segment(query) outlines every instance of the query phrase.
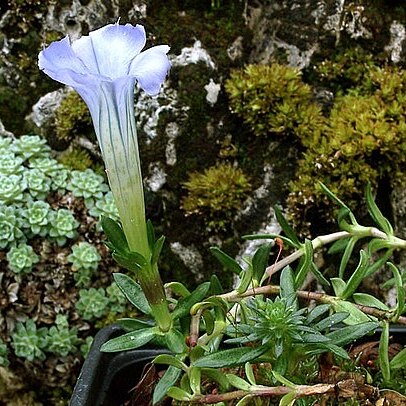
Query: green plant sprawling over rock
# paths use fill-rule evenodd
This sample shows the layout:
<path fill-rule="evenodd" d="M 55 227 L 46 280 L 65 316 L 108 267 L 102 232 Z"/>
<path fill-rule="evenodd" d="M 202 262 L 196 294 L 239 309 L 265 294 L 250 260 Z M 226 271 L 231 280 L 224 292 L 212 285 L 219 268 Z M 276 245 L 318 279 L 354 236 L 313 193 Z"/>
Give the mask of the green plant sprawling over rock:
<path fill-rule="evenodd" d="M 182 206 L 187 214 L 199 213 L 207 217 L 208 221 L 208 227 L 215 229 L 223 229 L 229 224 L 233 217 L 241 207 L 242 202 L 246 199 L 251 190 L 251 186 L 248 178 L 241 169 L 235 167 L 228 163 L 222 163 L 204 170 L 202 173 L 196 172 L 191 174 L 188 181 L 183 184 L 187 193 L 182 202 Z"/>
<path fill-rule="evenodd" d="M 300 73 L 292 68 L 273 64 L 269 66 L 251 65 L 242 70 L 234 71 L 226 86 L 232 108 L 252 130 L 255 135 L 268 136 L 270 140 L 283 137 L 295 140 L 301 157 L 297 163 L 296 176 L 289 184 L 288 206 L 292 219 L 299 226 L 303 220 L 303 213 L 310 212 L 322 202 L 327 202 L 318 186 L 318 181 L 323 182 L 352 207 L 358 207 L 364 185 L 368 182 L 376 186 L 382 179 L 401 179 L 405 177 L 406 123 L 406 72 L 400 68 L 386 66 L 378 67 L 367 57 L 362 62 L 357 50 L 331 62 L 323 62 L 314 70 L 326 86 L 330 79 L 332 89 L 337 92 L 334 102 L 323 115 L 313 99 L 313 91 L 302 79 Z M 344 78 L 341 86 L 337 86 L 340 76 Z"/>
<path fill-rule="evenodd" d="M 314 132 L 322 119 L 321 110 L 317 104 L 313 102 L 313 93 L 311 87 L 302 81 L 300 71 L 291 67 L 277 64 L 272 64 L 271 66 L 259 65 L 249 65 L 245 69 L 233 71 L 225 86 L 229 97 L 232 110 L 243 118 L 256 136 L 263 136 L 269 133 L 282 135 L 293 134 L 299 138 L 303 138 Z"/>
<path fill-rule="evenodd" d="M 90 114 L 85 103 L 79 95 L 75 92 L 71 91 L 63 100 L 56 112 L 56 136 L 60 139 L 69 141 L 75 136 L 79 135 L 84 132 L 88 132 L 91 127 L 91 121 Z"/>
<path fill-rule="evenodd" d="M 102 325 L 116 313 L 124 314 L 127 308 L 124 298 L 118 288 L 111 285 L 111 272 L 118 269 L 108 258 L 98 223 L 102 214 L 113 215 L 117 210 L 103 177 L 88 169 L 84 171 L 70 169 L 56 160 L 53 152 L 42 137 L 35 135 L 25 135 L 19 138 L 0 136 L 0 262 L 2 273 L 0 284 L 0 295 L 2 299 L 2 314 L 11 322 L 0 324 L 0 364 L 31 382 L 41 382 L 42 389 L 38 393 L 38 398 L 56 388 L 64 397 L 69 397 L 77 371 L 96 329 L 95 320 Z"/>

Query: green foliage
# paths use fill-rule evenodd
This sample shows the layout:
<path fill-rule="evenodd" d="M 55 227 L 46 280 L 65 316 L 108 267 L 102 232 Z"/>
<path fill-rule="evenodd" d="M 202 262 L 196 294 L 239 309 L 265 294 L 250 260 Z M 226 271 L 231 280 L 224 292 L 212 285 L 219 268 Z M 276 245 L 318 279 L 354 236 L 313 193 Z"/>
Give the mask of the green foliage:
<path fill-rule="evenodd" d="M 29 361 L 33 361 L 34 359 L 45 360 L 45 355 L 44 351 L 48 345 L 48 329 L 44 327 L 38 329 L 34 321 L 31 319 L 26 321 L 26 323 L 17 323 L 15 331 L 11 335 L 12 340 L 11 345 L 13 347 L 15 354 L 19 357 L 25 358 Z"/>
<path fill-rule="evenodd" d="M 34 201 L 28 201 L 26 208 L 20 208 L 18 211 L 22 219 L 23 219 L 22 226 L 26 231 L 26 235 L 30 237 L 35 235 L 44 236 L 47 234 L 49 220 L 49 216 L 51 211 L 51 207 L 47 202 L 40 200 Z"/>
<path fill-rule="evenodd" d="M 260 65 L 250 65 L 241 70 L 234 70 L 225 85 L 233 111 L 243 118 L 244 122 L 249 125 L 253 133 L 258 136 L 273 134 L 281 136 L 293 134 L 298 138 L 304 138 L 309 136 L 317 130 L 318 126 L 323 120 L 320 108 L 313 101 L 313 93 L 311 87 L 302 81 L 300 71 L 290 67 L 274 63 L 270 66 Z"/>
<path fill-rule="evenodd" d="M 50 328 L 48 334 L 48 346 L 47 351 L 51 352 L 63 357 L 76 350 L 76 345 L 79 341 L 77 335 L 77 328 L 69 328 L 68 320 L 66 315 L 58 314 L 55 321 L 55 325 Z"/>
<path fill-rule="evenodd" d="M 69 140 L 78 135 L 88 132 L 91 127 L 91 119 L 90 114 L 86 105 L 80 96 L 76 92 L 72 91 L 64 98 L 56 112 L 56 136 L 61 140 Z"/>
<path fill-rule="evenodd" d="M 71 239 L 75 238 L 77 235 L 76 229 L 78 228 L 80 223 L 75 219 L 73 212 L 67 209 L 58 209 L 60 210 L 50 212 L 49 221 L 50 226 L 49 229 L 49 236 L 54 239 L 61 246 L 65 244 L 68 238 Z"/>
<path fill-rule="evenodd" d="M 7 254 L 8 265 L 10 270 L 16 273 L 20 273 L 22 274 L 31 272 L 33 267 L 39 260 L 38 256 L 30 245 L 24 244 L 20 244 L 17 246 L 11 247 Z"/>
<path fill-rule="evenodd" d="M 84 149 L 77 147 L 73 147 L 75 148 L 70 148 L 65 151 L 60 155 L 58 159 L 60 163 L 71 169 L 75 170 L 79 170 L 83 171 L 91 167 L 93 162 L 88 152 Z"/>
<path fill-rule="evenodd" d="M 317 186 L 317 180 L 327 184 L 332 191 L 337 194 L 351 206 L 356 208 L 365 184 L 370 183 L 375 186 L 384 177 L 401 179 L 404 175 L 406 160 L 406 126 L 404 101 L 406 97 L 406 72 L 389 68 L 371 69 L 369 78 L 373 93 L 360 94 L 350 93 L 338 98 L 331 111 L 328 123 L 323 133 L 313 138 L 312 143 L 308 143 L 302 159 L 298 162 L 297 177 L 290 185 L 289 206 L 297 217 L 304 206 L 314 205 L 321 200 L 322 192 Z"/>
<path fill-rule="evenodd" d="M 9 365 L 8 354 L 8 348 L 6 344 L 0 339 L 0 366 L 2 367 L 6 367 Z"/>
<path fill-rule="evenodd" d="M 0 248 L 4 248 L 22 238 L 24 233 L 21 230 L 21 222 L 19 219 L 14 206 L 7 206 L 0 204 Z"/>
<path fill-rule="evenodd" d="M 102 198 L 104 192 L 108 192 L 108 186 L 105 184 L 104 179 L 101 175 L 96 174 L 92 169 L 89 168 L 84 171 L 72 171 L 70 181 L 67 186 L 72 192 L 75 197 L 83 197 L 87 205 L 93 206 L 95 200 Z"/>
<path fill-rule="evenodd" d="M 100 318 L 109 312 L 108 308 L 109 300 L 106 296 L 106 291 L 102 288 L 91 288 L 87 290 L 83 289 L 79 290 L 79 299 L 75 305 L 76 310 L 81 317 L 85 320 L 92 320 Z"/>
<path fill-rule="evenodd" d="M 0 173 L 0 203 L 6 204 L 17 203 L 21 202 L 24 198 L 24 192 L 26 188 L 26 183 L 21 175 L 8 175 Z"/>
<path fill-rule="evenodd" d="M 109 305 L 110 311 L 116 313 L 120 313 L 124 312 L 126 308 L 127 300 L 125 296 L 119 288 L 115 282 L 114 281 L 111 285 L 106 288 L 107 298 L 108 296 L 109 301 Z"/>
<path fill-rule="evenodd" d="M 72 254 L 68 255 L 68 259 L 72 264 L 72 269 L 76 271 L 82 269 L 88 269 L 94 271 L 96 270 L 101 259 L 100 255 L 96 247 L 91 244 L 87 242 L 82 241 L 72 246 Z"/>
<path fill-rule="evenodd" d="M 23 170 L 23 166 L 22 165 L 23 161 L 24 160 L 19 157 L 17 157 L 14 153 L 10 153 L 10 151 L 9 150 L 5 150 L 0 156 L 0 173 L 6 175 L 16 174 L 20 174 Z"/>
<path fill-rule="evenodd" d="M 103 197 L 94 201 L 93 204 L 89 203 L 89 214 L 96 218 L 101 218 L 101 216 L 109 217 L 114 220 L 118 220 L 119 218 L 117 207 L 114 200 L 113 194 L 109 191 L 103 195 Z M 101 230 L 101 226 L 99 225 L 99 226 Z"/>
<path fill-rule="evenodd" d="M 13 142 L 11 149 L 15 154 L 20 156 L 24 159 L 41 158 L 49 154 L 51 150 L 45 139 L 37 135 L 22 135 Z"/>
<path fill-rule="evenodd" d="M 32 198 L 41 199 L 45 199 L 49 192 L 51 187 L 51 179 L 44 174 L 41 170 L 37 169 L 26 169 L 24 172 L 23 179 L 27 186 L 29 193 Z"/>
<path fill-rule="evenodd" d="M 207 169 L 202 173 L 196 172 L 191 174 L 188 181 L 184 183 L 184 187 L 187 191 L 187 195 L 182 199 L 182 207 L 188 215 L 198 214 L 206 217 L 208 228 L 219 229 L 224 229 L 231 221 L 241 207 L 242 202 L 246 199 L 251 190 L 251 186 L 247 177 L 241 169 L 233 167 L 230 163 L 222 163 Z"/>
<path fill-rule="evenodd" d="M 52 178 L 57 175 L 60 170 L 62 169 L 66 169 L 65 167 L 56 160 L 48 156 L 40 158 L 34 158 L 29 161 L 29 167 L 31 168 L 40 170 L 43 173 L 49 177 Z"/>

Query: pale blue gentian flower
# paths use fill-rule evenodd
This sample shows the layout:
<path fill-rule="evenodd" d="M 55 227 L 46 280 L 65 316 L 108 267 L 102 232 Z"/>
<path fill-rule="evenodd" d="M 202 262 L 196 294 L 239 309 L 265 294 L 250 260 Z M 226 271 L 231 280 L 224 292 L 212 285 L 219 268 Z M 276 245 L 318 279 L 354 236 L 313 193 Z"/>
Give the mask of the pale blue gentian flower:
<path fill-rule="evenodd" d="M 150 255 L 146 227 L 143 188 L 134 111 L 134 87 L 136 83 L 151 96 L 158 94 L 170 68 L 170 63 L 167 56 L 169 49 L 167 45 L 155 46 L 142 52 L 146 42 L 145 28 L 140 25 L 133 26 L 129 24 L 123 25 L 117 23 L 104 26 L 73 42 L 68 37 L 52 43 L 39 54 L 39 68 L 53 79 L 74 88 L 81 96 L 89 108 L 105 164 L 110 185 L 130 249 L 141 254 L 147 259 Z M 163 307 L 167 308 L 162 286 L 144 286 L 144 291 L 149 289 L 162 291 L 163 296 L 160 300 Z M 157 271 L 145 279 L 147 284 L 158 278 Z M 154 285 L 162 285 L 159 278 Z"/>

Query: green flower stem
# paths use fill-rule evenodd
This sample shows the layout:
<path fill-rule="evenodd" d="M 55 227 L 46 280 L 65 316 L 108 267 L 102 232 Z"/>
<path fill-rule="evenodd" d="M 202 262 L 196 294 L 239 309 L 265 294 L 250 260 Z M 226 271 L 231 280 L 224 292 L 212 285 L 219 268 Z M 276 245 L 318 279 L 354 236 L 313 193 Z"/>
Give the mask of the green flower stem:
<path fill-rule="evenodd" d="M 129 88 L 127 92 L 117 92 L 112 83 L 105 83 L 101 87 L 99 122 L 95 127 L 100 133 L 98 137 L 110 185 L 130 250 L 140 254 L 149 262 L 152 254 L 148 242 L 142 177 L 134 111 L 133 91 L 134 83 L 128 83 Z M 170 327 L 171 320 L 162 281 L 156 266 L 146 266 L 136 274 L 137 278 L 151 307 L 154 318 L 162 331 L 167 331 Z"/>

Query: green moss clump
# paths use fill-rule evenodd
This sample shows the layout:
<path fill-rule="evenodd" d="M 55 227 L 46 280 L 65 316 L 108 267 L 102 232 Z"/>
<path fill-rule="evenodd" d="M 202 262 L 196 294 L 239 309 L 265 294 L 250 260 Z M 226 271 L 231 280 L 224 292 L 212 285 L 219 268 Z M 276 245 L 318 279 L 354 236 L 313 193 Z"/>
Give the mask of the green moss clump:
<path fill-rule="evenodd" d="M 92 123 L 90 114 L 86 105 L 79 95 L 75 92 L 70 92 L 62 102 L 56 112 L 56 135 L 59 140 L 71 141 L 75 136 L 92 131 Z"/>
<path fill-rule="evenodd" d="M 302 209 L 321 202 L 322 193 L 317 185 L 319 181 L 323 182 L 336 194 L 354 208 L 358 207 L 363 195 L 363 189 L 368 182 L 376 186 L 382 179 L 404 179 L 406 164 L 406 72 L 398 68 L 375 68 L 370 73 L 368 80 L 370 95 L 364 87 L 361 95 L 356 91 L 337 98 L 324 129 L 322 133 L 309 144 L 298 164 L 296 180 L 290 183 L 290 192 L 288 203 L 297 223 L 303 215 Z"/>
<path fill-rule="evenodd" d="M 243 201 L 247 196 L 251 190 L 251 186 L 249 180 L 242 170 L 233 166 L 229 163 L 221 163 L 207 169 L 202 173 L 196 172 L 191 174 L 188 181 L 183 184 L 188 193 L 182 200 L 182 207 L 188 215 L 194 214 L 198 214 L 207 219 L 207 225 L 208 229 L 220 230 L 225 229 L 240 208 Z"/>
<path fill-rule="evenodd" d="M 85 150 L 79 147 L 72 147 L 63 152 L 62 152 L 58 158 L 58 161 L 70 169 L 83 171 L 91 167 L 93 163 L 89 153 Z"/>
<path fill-rule="evenodd" d="M 225 85 L 233 111 L 243 118 L 244 122 L 249 125 L 255 135 L 262 136 L 270 134 L 281 135 L 292 134 L 296 137 L 303 139 L 314 133 L 318 125 L 323 119 L 320 107 L 313 100 L 313 93 L 311 87 L 302 81 L 300 71 L 290 67 L 277 64 L 271 66 L 259 65 L 250 65 L 241 70 L 234 70 Z"/>

